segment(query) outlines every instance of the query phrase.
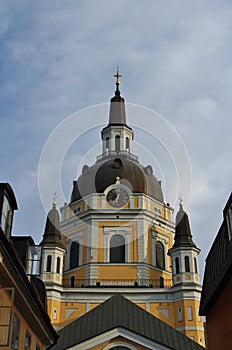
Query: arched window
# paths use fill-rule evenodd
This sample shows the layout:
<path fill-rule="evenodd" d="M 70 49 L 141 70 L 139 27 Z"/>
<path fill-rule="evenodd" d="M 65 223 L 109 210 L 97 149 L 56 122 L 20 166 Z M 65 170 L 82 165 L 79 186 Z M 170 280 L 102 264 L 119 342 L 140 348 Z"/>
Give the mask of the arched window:
<path fill-rule="evenodd" d="M 190 268 L 189 257 L 187 256 L 185 256 L 185 270 L 186 272 L 190 272 Z"/>
<path fill-rule="evenodd" d="M 109 137 L 107 137 L 106 140 L 106 148 L 108 151 L 109 147 Z"/>
<path fill-rule="evenodd" d="M 128 347 L 120 346 L 116 346 L 112 348 L 109 349 L 112 350 L 129 350 L 129 348 Z"/>
<path fill-rule="evenodd" d="M 198 273 L 197 262 L 197 260 L 195 256 L 194 259 L 194 267 L 195 273 Z"/>
<path fill-rule="evenodd" d="M 159 241 L 156 242 L 156 248 L 155 246 L 156 252 L 156 267 L 158 267 L 160 269 L 164 270 L 165 268 L 165 263 L 164 252 L 164 248 L 163 244 Z"/>
<path fill-rule="evenodd" d="M 120 151 L 120 136 L 118 135 L 116 135 L 115 140 L 115 151 L 118 152 Z"/>
<path fill-rule="evenodd" d="M 53 256 L 49 255 L 48 254 L 47 259 L 46 272 L 51 272 L 52 257 Z"/>
<path fill-rule="evenodd" d="M 60 257 L 57 257 L 56 271 L 56 273 L 58 273 L 59 275 L 60 271 Z"/>
<path fill-rule="evenodd" d="M 111 238 L 110 243 L 110 262 L 113 263 L 124 263 L 125 261 L 125 240 L 123 236 L 118 234 L 116 234 Z"/>
<path fill-rule="evenodd" d="M 179 274 L 180 272 L 179 259 L 177 256 L 175 259 L 175 264 L 176 274 Z"/>
<path fill-rule="evenodd" d="M 75 268 L 79 266 L 79 256 L 80 244 L 78 242 L 74 241 L 71 245 L 70 252 L 70 269 L 71 269 Z"/>
<path fill-rule="evenodd" d="M 129 139 L 130 138 L 126 137 L 126 149 L 129 150 Z"/>

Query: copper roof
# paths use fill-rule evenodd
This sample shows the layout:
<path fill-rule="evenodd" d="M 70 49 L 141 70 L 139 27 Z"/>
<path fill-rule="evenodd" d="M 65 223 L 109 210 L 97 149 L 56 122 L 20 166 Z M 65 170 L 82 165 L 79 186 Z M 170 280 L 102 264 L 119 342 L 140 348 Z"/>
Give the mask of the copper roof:
<path fill-rule="evenodd" d="M 132 332 L 157 343 L 164 345 L 170 349 L 177 350 L 183 349 L 194 350 L 203 350 L 204 348 L 183 334 L 135 304 L 119 294 L 115 294 L 115 295 L 87 313 L 72 322 L 58 332 L 59 336 L 57 344 L 48 349 L 61 350 L 68 349 L 74 346 L 118 327 L 126 329 Z"/>
<path fill-rule="evenodd" d="M 74 181 L 72 194 L 71 198 L 71 202 L 73 202 L 92 193 L 103 193 L 107 187 L 115 183 L 116 177 L 120 177 L 121 181 L 128 185 L 132 193 L 143 193 L 163 203 L 163 195 L 160 183 L 153 174 L 151 166 L 143 167 L 140 163 L 133 160 L 128 157 L 119 155 L 118 157 L 106 158 L 90 167 L 84 166 L 81 174 L 77 181 Z"/>

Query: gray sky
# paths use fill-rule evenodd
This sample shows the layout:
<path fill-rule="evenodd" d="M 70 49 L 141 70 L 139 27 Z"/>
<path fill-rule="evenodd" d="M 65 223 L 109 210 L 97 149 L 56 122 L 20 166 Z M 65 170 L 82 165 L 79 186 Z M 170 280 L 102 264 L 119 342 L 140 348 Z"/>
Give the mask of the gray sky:
<path fill-rule="evenodd" d="M 20 211 L 15 214 L 14 234 L 31 234 L 38 243 L 44 230 L 45 214 L 39 193 L 38 180 L 38 169 L 40 157 L 46 141 L 57 125 L 70 115 L 86 107 L 108 102 L 114 91 L 114 75 L 117 64 L 123 76 L 121 86 L 122 95 L 132 104 L 141 105 L 159 113 L 171 124 L 183 141 L 190 158 L 192 170 L 192 194 L 186 209 L 189 215 L 195 242 L 202 250 L 200 261 L 202 265 L 222 221 L 222 210 L 231 191 L 232 168 L 231 164 L 232 94 L 232 5 L 231 1 L 216 0 L 194 1 L 179 0 L 113 1 L 105 0 L 27 1 L 0 0 L 0 89 L 1 181 L 11 183 L 16 195 Z M 92 125 L 92 130 L 71 147 L 63 164 L 61 180 L 65 197 L 69 202 L 72 186 L 72 180 L 76 178 L 80 160 L 85 158 L 86 152 L 100 140 L 98 121 Z M 165 183 L 165 200 L 175 206 L 170 178 L 172 171 L 167 174 L 168 167 L 160 147 L 156 144 L 152 155 L 160 165 L 156 172 L 156 164 L 151 161 L 155 172 Z M 50 185 L 48 196 L 52 199 L 55 180 L 50 176 L 47 181 Z M 137 129 L 137 141 L 142 144 L 143 134 Z M 135 124 L 132 115 L 128 115 L 128 124 Z M 62 205 L 63 199 L 58 192 L 58 204 Z M 152 140 L 145 146 L 152 150 Z M 149 123 L 143 128 L 149 130 Z"/>

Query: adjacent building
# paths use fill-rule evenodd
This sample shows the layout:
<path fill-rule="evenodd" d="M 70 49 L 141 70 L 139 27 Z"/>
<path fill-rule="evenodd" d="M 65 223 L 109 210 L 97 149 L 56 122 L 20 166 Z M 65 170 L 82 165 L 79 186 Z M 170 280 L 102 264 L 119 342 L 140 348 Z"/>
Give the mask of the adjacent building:
<path fill-rule="evenodd" d="M 206 316 L 206 325 L 209 350 L 227 350 L 231 349 L 232 343 L 232 194 L 231 194 L 223 211 L 223 221 L 218 233 L 206 259 L 206 262 L 202 293 L 200 310 L 200 314 Z"/>
<path fill-rule="evenodd" d="M 11 186 L 7 183 L 0 183 L 0 277 L 0 350 L 18 350 L 23 349 L 28 350 L 32 349 L 41 350 L 56 342 L 57 337 L 56 333 L 51 324 L 50 319 L 46 311 L 46 301 L 44 285 L 40 279 L 33 276 L 29 282 L 26 271 L 26 267 L 21 260 L 17 251 L 14 246 L 11 233 L 14 212 L 17 208 L 17 203 Z M 28 250 L 24 249 L 26 238 L 21 241 L 20 249 L 21 253 Z M 30 241 L 33 246 L 34 243 L 32 237 Z"/>

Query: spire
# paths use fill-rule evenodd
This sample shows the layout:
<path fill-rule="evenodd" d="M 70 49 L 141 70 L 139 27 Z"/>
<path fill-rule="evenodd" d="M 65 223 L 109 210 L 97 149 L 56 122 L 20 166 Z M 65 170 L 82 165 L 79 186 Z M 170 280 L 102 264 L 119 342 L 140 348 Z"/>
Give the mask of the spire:
<path fill-rule="evenodd" d="M 49 211 L 47 216 L 45 228 L 42 242 L 39 244 L 46 244 L 54 246 L 59 246 L 63 248 L 63 245 L 61 240 L 60 223 L 60 218 L 58 210 L 56 208 L 56 193 L 54 193 L 54 195 L 52 205 L 52 209 Z"/>
<path fill-rule="evenodd" d="M 173 248 L 184 246 L 189 246 L 196 247 L 192 239 L 192 236 L 187 213 L 183 210 L 183 201 L 181 197 L 178 199 L 180 200 L 179 205 L 179 210 L 176 216 L 176 224 L 174 242 Z"/>
<path fill-rule="evenodd" d="M 116 88 L 115 95 L 111 100 L 110 106 L 109 121 L 109 125 L 126 125 L 126 119 L 125 110 L 124 97 L 123 99 L 120 95 L 119 84 L 120 86 L 120 79 L 121 75 L 119 72 L 118 67 L 116 73 L 114 76 L 116 79 Z"/>

